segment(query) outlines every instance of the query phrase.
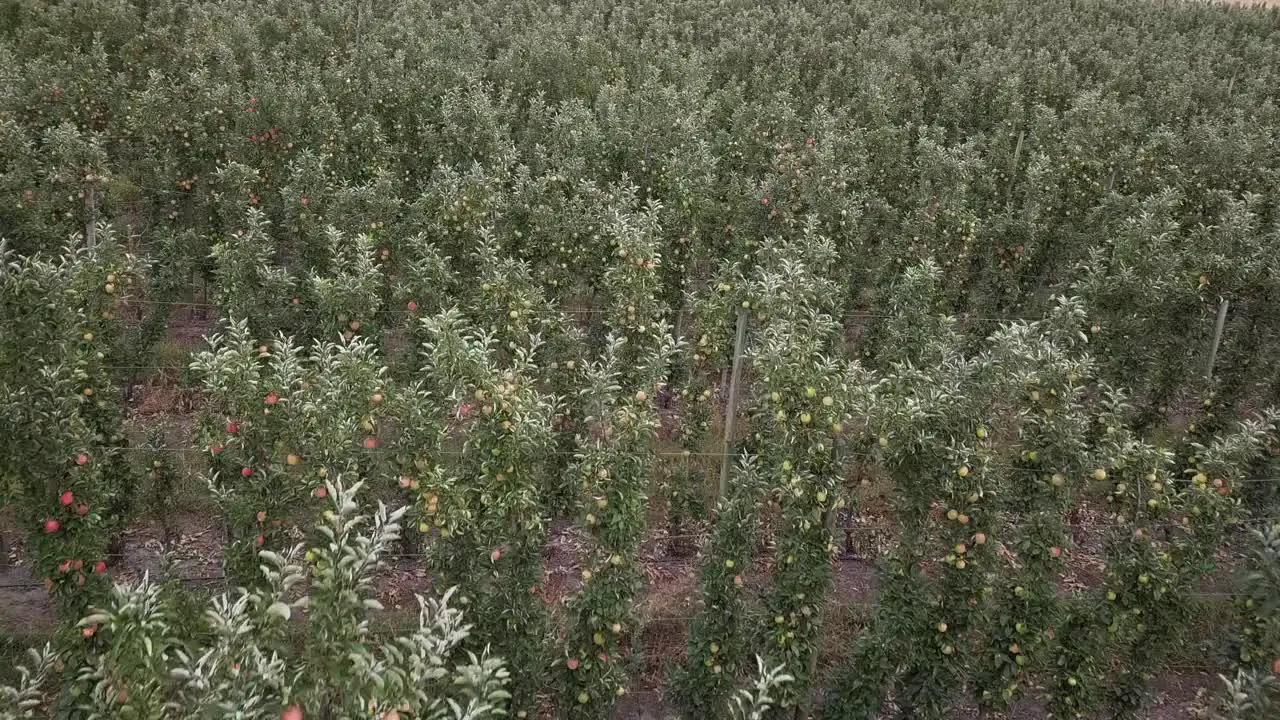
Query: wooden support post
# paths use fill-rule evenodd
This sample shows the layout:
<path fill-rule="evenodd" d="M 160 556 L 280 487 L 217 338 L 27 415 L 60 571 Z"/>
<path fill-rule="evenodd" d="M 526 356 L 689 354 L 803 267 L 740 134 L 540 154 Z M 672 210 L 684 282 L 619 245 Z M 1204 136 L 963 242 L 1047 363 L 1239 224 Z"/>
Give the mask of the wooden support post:
<path fill-rule="evenodd" d="M 747 309 L 739 309 L 731 375 L 726 413 L 721 474 L 717 499 L 723 499 L 727 493 L 729 473 L 733 458 L 730 450 L 733 444 L 736 427 L 736 416 L 748 314 Z"/>
<path fill-rule="evenodd" d="M 1228 310 L 1228 301 L 1221 298 L 1213 338 L 1206 370 L 1206 377 L 1212 378 L 1216 361 L 1216 357 L 1218 353 L 1225 326 L 1225 322 Z"/>
<path fill-rule="evenodd" d="M 96 243 L 96 221 L 97 217 L 96 208 L 96 188 L 91 185 L 85 192 L 86 221 L 84 234 L 85 236 L 86 247 L 90 249 L 94 248 Z"/>

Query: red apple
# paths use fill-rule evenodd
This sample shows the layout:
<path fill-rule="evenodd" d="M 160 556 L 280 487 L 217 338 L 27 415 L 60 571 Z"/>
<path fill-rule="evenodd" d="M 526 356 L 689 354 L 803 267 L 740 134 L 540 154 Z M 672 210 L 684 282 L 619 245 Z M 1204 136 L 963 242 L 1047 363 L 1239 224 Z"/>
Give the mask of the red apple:
<path fill-rule="evenodd" d="M 262 535 L 258 535 L 255 539 L 255 543 L 258 547 L 264 545 L 265 541 L 265 537 Z"/>
<path fill-rule="evenodd" d="M 215 456 L 219 455 L 222 452 L 223 448 L 221 445 L 214 444 L 209 449 L 210 453 Z"/>
<path fill-rule="evenodd" d="M 226 428 L 226 432 L 230 434 L 237 433 L 239 428 L 238 423 L 233 421 L 227 423 Z"/>
<path fill-rule="evenodd" d="M 79 571 L 83 569 L 84 564 L 83 560 L 77 559 L 72 562 L 72 568 L 77 571 Z"/>
<path fill-rule="evenodd" d="M 82 634 L 84 638 L 91 638 L 95 635 L 97 627 L 95 624 L 90 626 L 86 627 L 82 630 Z"/>
<path fill-rule="evenodd" d="M 324 487 L 317 487 L 313 493 L 315 497 L 320 498 L 325 498 L 327 495 L 327 489 Z"/>
<path fill-rule="evenodd" d="M 244 477 L 248 477 L 253 474 L 253 470 L 247 467 L 242 469 L 241 474 Z"/>
<path fill-rule="evenodd" d="M 60 497 L 60 504 L 64 506 L 69 506 L 73 504 L 75 500 L 73 493 L 70 491 L 65 491 Z"/>
<path fill-rule="evenodd" d="M 44 522 L 43 528 L 46 533 L 51 534 L 58 532 L 61 526 L 57 520 L 50 519 Z"/>
<path fill-rule="evenodd" d="M 365 449 L 375 449 L 377 446 L 377 439 L 373 437 L 368 437 L 363 440 L 362 445 Z"/>
<path fill-rule="evenodd" d="M 81 453 L 76 456 L 75 462 L 78 465 L 82 466 L 88 463 L 89 457 L 85 454 Z"/>
<path fill-rule="evenodd" d="M 104 561 L 100 561 L 95 564 L 93 568 L 93 572 L 97 574 L 102 574 L 106 572 L 107 566 Z"/>
<path fill-rule="evenodd" d="M 263 523 L 266 519 L 266 515 L 265 511 L 257 511 L 256 518 L 258 523 Z"/>
<path fill-rule="evenodd" d="M 280 717 L 280 720 L 303 720 L 303 713 L 298 705 L 291 705 L 283 711 Z"/>
<path fill-rule="evenodd" d="M 279 399 L 278 394 L 273 391 L 266 396 L 265 400 L 265 404 L 269 405 L 273 405 L 277 404 Z"/>
<path fill-rule="evenodd" d="M 416 301 L 410 300 L 407 304 L 407 309 L 411 312 L 416 311 L 417 307 L 418 307 Z"/>
<path fill-rule="evenodd" d="M 576 670 L 579 666 L 579 661 L 575 658 L 571 658 L 566 663 L 567 667 L 571 670 Z"/>

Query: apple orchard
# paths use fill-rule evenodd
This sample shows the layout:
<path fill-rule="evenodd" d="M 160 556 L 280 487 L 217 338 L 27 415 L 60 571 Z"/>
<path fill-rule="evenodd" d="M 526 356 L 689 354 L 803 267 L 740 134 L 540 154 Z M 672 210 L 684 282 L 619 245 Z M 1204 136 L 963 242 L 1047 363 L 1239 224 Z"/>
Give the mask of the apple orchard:
<path fill-rule="evenodd" d="M 936 1 L 749 3 L 738 0 L 297 2 L 0 0 L 0 718 L 738 718 L 1203 717 L 1265 720 L 1280 706 L 1280 256 L 1280 11 L 1196 3 Z"/>

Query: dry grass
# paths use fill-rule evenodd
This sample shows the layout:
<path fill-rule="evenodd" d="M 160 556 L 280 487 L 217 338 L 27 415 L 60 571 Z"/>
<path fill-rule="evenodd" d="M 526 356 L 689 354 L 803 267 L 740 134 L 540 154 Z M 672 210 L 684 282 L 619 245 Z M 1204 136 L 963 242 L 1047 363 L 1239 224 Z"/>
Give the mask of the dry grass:
<path fill-rule="evenodd" d="M 1224 4 L 1249 7 L 1259 5 L 1267 7 L 1280 7 L 1280 0 L 1214 0 Z"/>

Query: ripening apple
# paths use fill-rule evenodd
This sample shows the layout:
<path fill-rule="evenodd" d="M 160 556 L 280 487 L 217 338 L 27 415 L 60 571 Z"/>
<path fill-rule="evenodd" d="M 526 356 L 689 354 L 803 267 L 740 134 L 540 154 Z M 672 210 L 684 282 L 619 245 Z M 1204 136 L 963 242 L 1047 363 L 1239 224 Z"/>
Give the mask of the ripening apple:
<path fill-rule="evenodd" d="M 377 448 L 378 443 L 376 438 L 372 437 L 366 437 L 362 442 L 362 446 L 366 449 L 373 449 Z"/>
<path fill-rule="evenodd" d="M 89 511 L 89 507 L 84 503 L 80 503 L 76 509 L 77 514 L 82 517 L 87 515 Z"/>
<path fill-rule="evenodd" d="M 300 463 L 300 456 L 291 453 L 286 456 L 286 461 L 287 465 L 294 466 Z"/>
<path fill-rule="evenodd" d="M 1062 548 L 1055 546 L 1050 548 L 1050 553 L 1051 557 L 1055 558 L 1059 558 L 1062 554 Z"/>
<path fill-rule="evenodd" d="M 1107 471 L 1101 468 L 1097 468 L 1093 473 L 1094 480 L 1099 482 L 1107 480 Z"/>
<path fill-rule="evenodd" d="M 327 489 L 322 486 L 316 488 L 313 493 L 314 496 L 318 498 L 325 498 L 327 495 Z"/>
<path fill-rule="evenodd" d="M 973 541 L 975 545 L 982 545 L 986 543 L 987 539 L 985 533 L 979 532 L 974 535 Z"/>

